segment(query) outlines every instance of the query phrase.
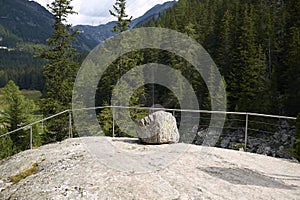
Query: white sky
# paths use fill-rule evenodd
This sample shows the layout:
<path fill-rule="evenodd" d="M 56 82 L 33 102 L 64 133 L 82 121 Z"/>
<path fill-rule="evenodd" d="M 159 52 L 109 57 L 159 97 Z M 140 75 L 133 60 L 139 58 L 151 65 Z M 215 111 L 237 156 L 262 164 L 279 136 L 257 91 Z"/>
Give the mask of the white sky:
<path fill-rule="evenodd" d="M 116 0 L 73 0 L 71 4 L 74 8 L 74 11 L 78 12 L 78 15 L 73 15 L 68 17 L 71 24 L 74 25 L 82 24 L 87 25 L 94 25 L 94 26 L 116 20 L 116 19 L 109 15 L 109 10 L 114 8 L 112 6 Z M 133 19 L 142 16 L 144 13 L 157 4 L 161 4 L 170 0 L 127 0 L 127 13 L 129 16 L 133 16 Z M 46 5 L 51 3 L 54 0 L 34 0 L 46 8 Z"/>

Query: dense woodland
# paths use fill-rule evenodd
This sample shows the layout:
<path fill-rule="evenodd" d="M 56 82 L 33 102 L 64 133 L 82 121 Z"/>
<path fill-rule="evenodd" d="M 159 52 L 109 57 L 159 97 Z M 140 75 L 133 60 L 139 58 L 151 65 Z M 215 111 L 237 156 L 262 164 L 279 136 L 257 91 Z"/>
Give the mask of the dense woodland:
<path fill-rule="evenodd" d="M 258 1 L 244 0 L 181 0 L 173 8 L 168 10 L 156 21 L 153 20 L 145 26 L 153 26 L 169 28 L 185 33 L 203 45 L 213 58 L 226 82 L 228 99 L 228 110 L 235 111 L 245 111 L 297 116 L 300 110 L 300 1 L 296 0 L 262 0 Z M 182 68 L 190 66 L 179 66 Z"/>
<path fill-rule="evenodd" d="M 21 89 L 42 90 L 44 83 L 42 74 L 42 70 L 43 60 L 33 58 L 34 54 L 33 52 L 20 50 L 6 51 L 8 50 L 0 50 L 0 59 L 1 57 L 0 66 L 0 87 L 4 87 L 9 80 L 13 80 Z"/>
<path fill-rule="evenodd" d="M 165 11 L 158 19 L 152 20 L 142 26 L 149 27 L 163 27 L 179 31 L 188 35 L 202 45 L 209 53 L 217 65 L 225 82 L 228 101 L 227 106 L 227 111 L 243 111 L 295 116 L 300 112 L 300 29 L 300 0 L 262 0 L 258 1 L 244 0 L 180 0 L 175 6 Z M 54 31 L 52 37 L 47 40 L 48 47 L 37 53 L 27 54 L 22 51 L 14 51 L 8 55 L 0 62 L 4 67 L 0 68 L 0 83 L 4 85 L 8 79 L 12 79 L 22 88 L 39 89 L 43 91 L 43 97 L 40 103 L 40 111 L 45 116 L 50 116 L 71 107 L 72 90 L 77 71 L 82 57 L 71 47 L 76 32 L 70 31 L 71 26 L 66 23 L 66 16 L 74 12 L 69 5 L 70 1 L 56 0 L 50 5 L 55 18 L 53 26 Z M 210 100 L 217 96 L 210 96 L 206 85 L 199 74 L 186 60 L 169 52 L 151 49 L 136 50 L 122 56 L 111 64 L 99 81 L 98 90 L 96 96 L 96 105 L 110 105 L 112 92 L 119 79 L 131 69 L 142 64 L 151 63 L 160 63 L 170 66 L 179 71 L 189 80 L 198 97 L 200 108 L 210 110 Z M 130 106 L 151 106 L 155 104 L 161 104 L 165 107 L 172 108 L 180 108 L 177 97 L 167 88 L 157 85 L 146 85 L 137 90 L 131 98 Z M 46 129 L 38 142 L 46 143 L 63 140 L 66 136 L 67 128 L 67 118 L 54 120 L 45 125 Z M 125 14 L 125 0 L 118 0 L 111 14 L 118 18 L 119 22 L 113 29 L 117 32 L 127 31 L 131 18 Z M 111 134 L 112 124 L 112 114 L 109 108 L 98 112 L 99 121 L 107 135 Z M 20 55 L 28 59 L 29 64 L 19 62 L 13 57 Z M 4 132 L 13 126 L 5 121 L 6 128 L 0 131 Z M 34 54 L 39 54 L 40 59 L 30 60 Z M 15 90 L 18 96 L 17 90 L 11 82 L 7 87 Z M 139 119 L 144 113 L 138 113 L 132 118 Z M 9 54 L 7 50 L 0 50 L 1 55 Z M 57 12 L 59 7 L 64 7 L 64 13 Z M 215 84 L 212 76 L 208 82 Z M 121 90 L 126 90 L 127 86 L 123 85 Z M 44 81 L 40 78 L 42 70 Z M 300 141 L 298 141 L 298 149 L 300 152 Z M 15 139 L 7 137 L 11 142 Z M 36 66 L 39 65 L 43 65 L 42 69 Z M 124 135 L 117 130 L 117 134 Z M 3 144 L 8 143 L 3 140 Z"/>

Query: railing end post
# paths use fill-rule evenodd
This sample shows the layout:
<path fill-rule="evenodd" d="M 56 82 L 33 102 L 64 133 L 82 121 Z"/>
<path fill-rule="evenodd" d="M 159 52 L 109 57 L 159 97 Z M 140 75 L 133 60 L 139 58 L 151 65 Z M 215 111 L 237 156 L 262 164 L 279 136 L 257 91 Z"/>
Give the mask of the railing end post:
<path fill-rule="evenodd" d="M 32 126 L 30 126 L 30 148 L 32 151 L 33 147 L 33 133 Z"/>
<path fill-rule="evenodd" d="M 247 144 L 248 140 L 247 142 L 248 138 L 248 127 L 249 115 L 250 114 L 246 113 L 246 118 L 245 133 L 245 140 L 244 147 L 245 145 L 244 149 L 245 147 L 245 152 L 247 152 Z"/>
<path fill-rule="evenodd" d="M 72 111 L 70 110 L 68 110 L 69 114 L 69 138 L 73 138 L 72 125 Z"/>

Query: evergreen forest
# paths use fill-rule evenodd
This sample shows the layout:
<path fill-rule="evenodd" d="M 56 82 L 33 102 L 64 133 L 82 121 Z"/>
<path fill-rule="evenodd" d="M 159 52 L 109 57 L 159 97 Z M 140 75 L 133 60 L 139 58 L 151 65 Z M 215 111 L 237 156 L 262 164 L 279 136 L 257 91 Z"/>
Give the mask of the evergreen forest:
<path fill-rule="evenodd" d="M 161 27 L 173 29 L 186 34 L 194 39 L 202 45 L 209 53 L 217 65 L 221 73 L 225 80 L 228 100 L 228 110 L 235 111 L 255 112 L 295 116 L 300 112 L 300 8 L 300 1 L 296 0 L 262 0 L 258 1 L 248 0 L 180 0 L 173 8 L 168 10 L 157 20 L 153 20 L 143 26 L 148 26 Z M 181 65 L 180 69 L 185 70 L 186 65 Z"/>

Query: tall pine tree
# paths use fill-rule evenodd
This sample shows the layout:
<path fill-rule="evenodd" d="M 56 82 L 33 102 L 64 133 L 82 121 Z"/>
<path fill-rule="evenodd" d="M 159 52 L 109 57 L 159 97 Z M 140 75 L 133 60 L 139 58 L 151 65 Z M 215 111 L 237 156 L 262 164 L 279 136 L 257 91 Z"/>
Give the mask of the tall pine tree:
<path fill-rule="evenodd" d="M 126 0 L 117 0 L 115 4 L 114 6 L 113 4 L 114 11 L 110 10 L 109 9 L 110 14 L 118 19 L 118 23 L 113 29 L 114 32 L 123 32 L 127 30 L 130 26 L 131 20 L 132 20 L 132 16 L 128 18 L 128 16 L 126 13 Z"/>
<path fill-rule="evenodd" d="M 141 105 L 140 100 L 144 93 L 144 87 L 138 88 L 132 96 L 128 96 L 129 92 L 128 90 L 131 89 L 132 82 L 142 84 L 143 82 L 141 74 L 136 74 L 127 79 L 117 90 L 115 86 L 120 79 L 130 70 L 132 70 L 131 72 L 136 73 L 132 69 L 141 63 L 143 59 L 143 54 L 138 51 L 133 51 L 123 55 L 120 54 L 120 56 L 116 62 L 112 63 L 109 70 L 102 77 L 99 83 L 97 94 L 97 104 L 104 105 L 111 105 L 111 95 L 113 91 L 118 100 L 114 103 L 118 106 L 124 106 L 125 100 L 130 99 L 129 106 L 137 106 Z M 132 17 L 129 17 L 126 13 L 126 0 L 117 0 L 113 7 L 113 11 L 109 10 L 110 14 L 118 19 L 118 23 L 114 27 L 112 31 L 121 33 L 129 29 Z M 105 129 L 106 135 L 112 135 L 112 111 L 121 118 L 123 109 L 115 109 L 117 108 L 111 109 L 105 109 L 98 115 L 101 126 Z M 127 41 L 127 38 L 122 38 L 120 41 L 120 47 L 126 48 L 130 45 L 130 41 Z M 115 128 L 116 135 L 119 136 L 128 135 L 132 128 L 129 128 L 127 133 L 121 133 L 120 129 Z M 131 112 L 133 120 L 140 118 L 138 114 Z M 120 123 L 126 124 L 126 121 L 118 120 L 119 124 Z M 109 92 L 103 97 L 103 91 Z M 137 37 L 136 40 L 140 40 Z"/>
<path fill-rule="evenodd" d="M 265 55 L 262 51 L 261 46 L 257 44 L 256 40 L 256 33 L 255 29 L 254 22 L 255 17 L 253 7 L 252 5 L 246 5 L 243 11 L 243 16 L 240 27 L 239 44 L 237 50 L 238 50 L 237 54 L 235 70 L 234 74 L 237 86 L 238 86 L 237 91 L 231 89 L 236 95 L 238 97 L 236 110 L 242 111 L 263 112 L 265 108 L 266 99 L 262 98 L 267 88 L 267 71 L 265 61 L 266 60 Z"/>
<path fill-rule="evenodd" d="M 4 110 L 4 114 L 0 116 L 2 118 L 3 124 L 7 131 L 11 131 L 15 130 L 32 122 L 34 109 L 35 106 L 32 100 L 29 100 L 24 97 L 18 87 L 13 81 L 9 81 L 4 88 L 4 101 L 7 106 Z M 15 133 L 14 133 L 9 136 L 12 140 L 15 153 L 29 148 L 29 132 L 25 130 L 21 130 Z M 8 137 L 6 141 L 9 141 Z"/>
<path fill-rule="evenodd" d="M 71 29 L 71 25 L 67 23 L 67 16 L 75 13 L 72 6 L 70 4 L 72 0 L 56 0 L 47 6 L 54 16 L 55 22 L 53 26 L 54 31 L 52 37 L 46 40 L 49 46 L 50 47 L 41 53 L 40 57 L 46 59 L 46 63 L 43 69 L 43 73 L 45 81 L 45 87 L 41 104 L 41 109 L 45 117 L 58 113 L 71 108 L 72 92 L 75 78 L 79 65 L 75 60 L 76 50 L 71 46 L 71 42 L 75 40 L 74 35 L 78 32 Z M 67 116 L 62 119 L 51 120 L 47 125 L 47 132 L 44 137 L 45 142 L 59 141 L 63 139 L 68 135 L 66 134 L 67 128 Z"/>
<path fill-rule="evenodd" d="M 289 1 L 287 6 L 288 14 L 288 19 L 287 26 L 288 34 L 286 35 L 285 52 L 285 62 L 286 72 L 285 74 L 287 87 L 285 92 L 286 94 L 286 110 L 287 114 L 295 116 L 300 112 L 300 18 L 299 14 L 300 6 L 300 2 L 296 0 Z"/>

